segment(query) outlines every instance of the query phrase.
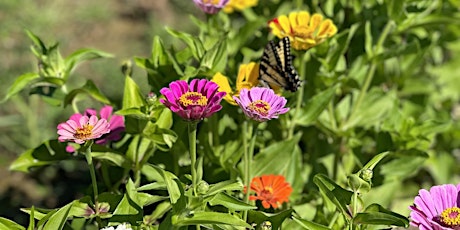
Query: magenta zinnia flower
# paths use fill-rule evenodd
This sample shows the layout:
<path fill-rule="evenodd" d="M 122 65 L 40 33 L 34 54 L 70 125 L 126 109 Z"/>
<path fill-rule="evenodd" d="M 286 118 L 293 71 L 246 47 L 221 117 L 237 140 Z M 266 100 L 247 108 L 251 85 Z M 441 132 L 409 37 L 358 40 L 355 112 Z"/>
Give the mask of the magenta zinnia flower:
<path fill-rule="evenodd" d="M 193 0 L 195 4 L 196 5 L 204 12 L 208 14 L 215 14 L 217 13 L 227 4 L 228 0 Z"/>
<path fill-rule="evenodd" d="M 185 80 L 178 80 L 170 83 L 168 88 L 162 88 L 159 92 L 166 97 L 159 100 L 164 105 L 184 119 L 188 121 L 198 121 L 211 116 L 213 114 L 223 108 L 220 104 L 221 100 L 225 96 L 226 92 L 218 92 L 218 85 L 215 83 L 206 79 L 193 79 L 189 86 Z"/>
<path fill-rule="evenodd" d="M 98 138 L 105 134 L 110 132 L 109 124 L 106 119 L 98 119 L 97 116 L 81 116 L 78 120 L 74 118 L 69 119 L 67 122 L 61 123 L 57 126 L 58 131 L 56 132 L 60 135 L 57 139 L 62 142 L 65 141 L 72 141 L 79 144 L 82 144 L 88 140 L 93 140 Z"/>
<path fill-rule="evenodd" d="M 460 185 L 446 184 L 431 187 L 430 191 L 423 189 L 419 190 L 418 196 L 414 200 L 414 205 L 410 206 L 411 211 L 410 215 L 411 219 L 411 225 L 415 226 L 422 230 L 437 230 L 460 229 L 460 209 L 459 205 L 460 201 L 459 197 Z"/>
<path fill-rule="evenodd" d="M 240 92 L 239 97 L 234 96 L 234 98 L 237 103 L 241 108 L 246 116 L 254 120 L 261 122 L 267 121 L 278 117 L 279 114 L 283 114 L 289 111 L 289 108 L 285 108 L 286 103 L 287 101 L 284 97 L 276 95 L 272 89 L 260 87 L 254 87 L 249 90 L 244 87 Z"/>

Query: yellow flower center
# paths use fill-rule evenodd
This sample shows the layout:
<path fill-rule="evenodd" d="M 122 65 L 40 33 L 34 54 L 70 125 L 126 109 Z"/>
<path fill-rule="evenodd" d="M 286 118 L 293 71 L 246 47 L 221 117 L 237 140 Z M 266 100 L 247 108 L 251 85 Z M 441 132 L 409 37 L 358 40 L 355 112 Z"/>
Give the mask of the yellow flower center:
<path fill-rule="evenodd" d="M 460 208 L 458 207 L 451 207 L 453 208 L 448 208 L 443 211 L 440 216 L 440 221 L 444 224 L 451 227 L 452 226 L 459 226 L 460 224 Z"/>
<path fill-rule="evenodd" d="M 82 127 L 78 128 L 77 128 L 75 133 L 74 136 L 76 139 L 85 140 L 90 138 L 92 134 L 93 126 L 88 124 L 87 124 Z"/>
<path fill-rule="evenodd" d="M 220 0 L 203 0 L 203 3 L 208 4 L 217 5 L 218 4 Z"/>
<path fill-rule="evenodd" d="M 256 100 L 248 105 L 248 109 L 249 109 L 258 113 L 264 116 L 268 115 L 268 111 L 269 112 L 271 107 L 270 106 L 268 103 L 262 100 Z"/>
<path fill-rule="evenodd" d="M 311 38 L 312 36 L 313 31 L 307 26 L 297 26 L 293 31 L 293 33 L 295 37 L 299 37 L 304 39 Z"/>
<path fill-rule="evenodd" d="M 179 100 L 180 104 L 184 106 L 185 107 L 192 105 L 196 105 L 203 106 L 207 105 L 207 98 L 200 93 L 198 92 L 187 92 L 181 96 Z"/>

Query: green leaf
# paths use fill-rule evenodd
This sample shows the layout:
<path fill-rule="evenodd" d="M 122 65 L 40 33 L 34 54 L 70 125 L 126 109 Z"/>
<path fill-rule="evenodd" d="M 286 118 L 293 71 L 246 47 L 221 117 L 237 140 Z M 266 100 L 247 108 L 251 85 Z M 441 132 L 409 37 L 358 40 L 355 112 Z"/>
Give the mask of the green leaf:
<path fill-rule="evenodd" d="M 84 61 L 93 59 L 102 58 L 110 58 L 114 56 L 112 54 L 101 51 L 94 49 L 84 48 L 76 51 L 71 54 L 66 58 L 65 57 L 66 71 L 69 73 L 74 70 L 78 64 L 79 64 Z"/>
<path fill-rule="evenodd" d="M 210 206 L 221 205 L 233 211 L 241 211 L 246 210 L 257 209 L 257 207 L 255 206 L 250 205 L 233 197 L 232 197 L 225 193 L 219 193 L 212 197 L 209 201 Z"/>
<path fill-rule="evenodd" d="M 25 87 L 33 82 L 40 77 L 37 73 L 27 73 L 18 77 L 12 85 L 8 88 L 6 96 L 0 102 L 1 103 L 5 102 L 6 101 L 11 97 L 15 95 L 25 88 Z"/>
<path fill-rule="evenodd" d="M 294 118 L 294 122 L 301 126 L 309 126 L 313 124 L 321 113 L 322 113 L 332 99 L 338 86 L 336 85 L 325 90 L 317 94 L 307 101 L 306 105 L 302 109 L 302 113 L 295 113 L 300 116 Z"/>
<path fill-rule="evenodd" d="M 126 76 L 125 79 L 125 83 L 123 99 L 122 104 L 122 109 L 137 108 L 139 108 L 146 105 L 145 99 L 138 86 L 130 76 Z"/>
<path fill-rule="evenodd" d="M 23 153 L 14 161 L 12 163 L 9 168 L 11 170 L 26 172 L 32 167 L 39 166 L 47 165 L 59 161 L 69 159 L 73 156 L 65 151 L 66 143 L 62 143 L 55 140 L 50 140 L 45 142 L 36 148 L 30 149 Z"/>
<path fill-rule="evenodd" d="M 141 207 L 147 206 L 154 203 L 168 199 L 168 197 L 156 195 L 152 195 L 147 193 L 138 192 L 137 195 L 137 199 L 139 199 L 140 205 Z"/>
<path fill-rule="evenodd" d="M 26 229 L 22 226 L 18 224 L 13 221 L 10 220 L 3 217 L 0 217 L 0 229 L 17 230 L 24 230 Z"/>
<path fill-rule="evenodd" d="M 29 217 L 29 224 L 27 230 L 34 230 L 35 228 L 35 214 L 34 209 L 35 209 L 33 205 L 30 210 Z"/>
<path fill-rule="evenodd" d="M 405 228 L 409 227 L 409 220 L 405 217 L 397 213 L 388 210 L 384 208 L 378 204 L 371 204 L 366 208 L 364 212 L 357 214 L 353 219 L 353 223 L 356 224 L 382 225 L 391 225 L 405 227 Z"/>
<path fill-rule="evenodd" d="M 401 180 L 402 179 L 407 178 L 415 174 L 423 165 L 424 161 L 428 158 L 428 154 L 424 152 L 414 149 L 409 149 L 411 150 L 398 151 L 394 154 L 397 158 L 393 160 L 388 162 L 380 167 L 381 174 L 385 175 L 386 179 L 397 179 Z"/>
<path fill-rule="evenodd" d="M 375 156 L 369 161 L 366 164 L 363 168 L 364 169 L 368 169 L 373 170 L 376 165 L 384 158 L 391 153 L 388 151 L 385 152 L 383 152 Z"/>
<path fill-rule="evenodd" d="M 116 208 L 113 212 L 113 215 L 110 220 L 113 222 L 127 222 L 134 223 L 138 221 L 142 220 L 143 214 L 143 210 L 141 206 L 141 202 L 138 196 L 138 193 L 135 188 L 134 184 L 130 178 L 126 186 L 126 192 Z"/>
<path fill-rule="evenodd" d="M 41 40 L 40 38 L 30 31 L 28 30 L 25 31 L 28 36 L 32 41 L 34 44 L 34 45 L 39 47 L 41 51 L 41 53 L 45 54 L 47 53 L 47 49 L 45 45 Z"/>
<path fill-rule="evenodd" d="M 349 50 L 349 46 L 350 42 L 353 37 L 359 26 L 358 24 L 353 24 L 350 28 L 350 29 L 345 30 L 339 34 L 335 36 L 334 36 L 337 41 L 338 46 L 337 50 L 330 55 L 327 62 L 330 71 L 331 71 L 336 68 L 338 62 L 340 58 L 341 57 Z"/>
<path fill-rule="evenodd" d="M 374 88 L 369 91 L 359 107 L 353 113 L 349 120 L 342 126 L 342 130 L 347 130 L 357 126 L 362 127 L 376 126 L 384 122 L 390 112 L 398 101 L 395 89 L 388 92 L 383 92 L 381 89 Z"/>
<path fill-rule="evenodd" d="M 372 28 L 371 29 L 372 24 L 370 21 L 366 21 L 365 24 L 365 42 L 364 46 L 366 53 L 369 58 L 372 58 L 374 55 L 373 43 Z"/>
<path fill-rule="evenodd" d="M 339 210 L 346 216 L 351 217 L 351 212 L 350 214 L 347 205 L 351 204 L 351 199 L 353 192 L 344 189 L 329 178 L 325 175 L 321 174 L 314 175 L 313 181 L 318 187 L 323 195 L 327 197 L 331 201 L 332 201 Z"/>
<path fill-rule="evenodd" d="M 137 187 L 137 191 L 154 190 L 166 190 L 166 187 L 164 183 L 162 182 L 155 182 L 147 184 L 146 184 L 138 188 Z"/>
<path fill-rule="evenodd" d="M 220 72 L 224 71 L 225 68 L 227 63 L 227 43 L 225 39 L 223 39 L 215 44 L 212 48 L 205 53 L 201 61 L 201 66 L 214 71 L 215 72 Z"/>
<path fill-rule="evenodd" d="M 296 222 L 302 227 L 306 229 L 313 230 L 331 230 L 331 229 L 325 226 L 312 222 L 308 220 L 303 219 L 295 217 L 292 217 L 292 219 Z"/>
<path fill-rule="evenodd" d="M 104 160 L 112 163 L 117 166 L 122 167 L 129 167 L 127 160 L 124 156 L 118 153 L 110 152 L 98 152 L 95 151 L 91 152 L 92 157 L 99 160 Z"/>
<path fill-rule="evenodd" d="M 66 96 L 64 100 L 64 106 L 71 104 L 74 99 L 80 94 L 85 94 L 105 104 L 111 104 L 110 100 L 102 94 L 92 80 L 88 80 L 87 81 L 83 87 L 75 89 L 69 92 Z"/>
<path fill-rule="evenodd" d="M 185 42 L 188 47 L 191 51 L 194 57 L 199 61 L 205 52 L 205 49 L 201 41 L 196 37 L 186 33 L 174 30 L 168 27 L 165 27 L 166 31 L 170 34 L 180 39 L 184 42 Z"/>
<path fill-rule="evenodd" d="M 388 17 L 396 22 L 400 22 L 405 16 L 405 9 L 404 5 L 405 1 L 395 0 L 389 0 L 387 3 Z"/>
<path fill-rule="evenodd" d="M 249 210 L 248 213 L 248 223 L 254 223 L 258 225 L 259 227 L 264 221 L 268 221 L 272 224 L 272 229 L 280 229 L 282 225 L 282 224 L 285 220 L 286 219 L 292 216 L 293 209 L 288 209 L 274 214 L 270 213 L 266 213 L 259 211 Z"/>
<path fill-rule="evenodd" d="M 66 222 L 70 211 L 73 204 L 73 201 L 65 206 L 59 209 L 50 216 L 49 219 L 44 226 L 44 229 L 50 229 L 61 230 Z"/>
<path fill-rule="evenodd" d="M 213 212 L 195 212 L 188 215 L 172 215 L 172 224 L 179 226 L 193 225 L 204 224 L 223 224 L 236 226 L 240 226 L 251 229 L 253 228 L 243 220 L 233 215 L 225 213 Z"/>
<path fill-rule="evenodd" d="M 172 204 L 175 204 L 181 196 L 181 192 L 176 181 L 178 178 L 173 174 L 155 165 L 147 165 L 147 164 L 143 167 L 153 167 L 161 176 L 163 180 L 162 182 L 164 182 L 168 191 L 170 198 Z"/>
<path fill-rule="evenodd" d="M 299 152 L 295 151 L 295 150 L 300 138 L 300 135 L 296 135 L 294 138 L 284 141 L 275 143 L 263 149 L 260 153 L 255 156 L 253 161 L 251 165 L 252 171 L 252 176 L 257 176 L 269 174 L 285 174 L 288 170 L 291 161 L 297 160 L 296 155 Z M 279 154 L 281 153 L 291 153 L 289 154 Z M 284 164 L 280 164 L 281 161 Z"/>
<path fill-rule="evenodd" d="M 229 180 L 225 181 L 222 181 L 215 184 L 210 185 L 210 187 L 206 195 L 212 195 L 225 191 L 241 191 L 244 187 L 242 183 Z"/>

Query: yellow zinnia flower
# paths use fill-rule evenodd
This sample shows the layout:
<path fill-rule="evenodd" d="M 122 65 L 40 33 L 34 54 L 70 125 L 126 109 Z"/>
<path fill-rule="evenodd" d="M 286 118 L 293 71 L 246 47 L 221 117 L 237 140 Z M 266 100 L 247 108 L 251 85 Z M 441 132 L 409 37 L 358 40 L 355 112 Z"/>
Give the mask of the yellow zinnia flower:
<path fill-rule="evenodd" d="M 237 11 L 241 11 L 247 8 L 255 6 L 258 4 L 258 0 L 229 0 L 229 2 L 225 6 L 223 10 L 226 13 L 232 13 L 236 10 Z"/>
<path fill-rule="evenodd" d="M 219 72 L 213 76 L 212 81 L 219 85 L 219 90 L 228 93 L 222 98 L 232 105 L 238 105 L 233 98 L 233 96 L 238 96 L 241 89 L 245 88 L 249 89 L 258 85 L 259 81 L 258 79 L 259 73 L 259 64 L 254 62 L 249 63 L 240 65 L 238 74 L 236 82 L 236 89 L 237 90 L 233 91 L 228 81 L 228 78 L 223 75 Z"/>
<path fill-rule="evenodd" d="M 288 16 L 282 15 L 269 22 L 269 26 L 271 29 L 273 34 L 280 38 L 289 37 L 293 48 L 299 50 L 306 50 L 323 42 L 323 41 L 337 33 L 337 26 L 329 19 L 323 20 L 323 16 L 316 13 L 312 15 L 307 11 L 291 12 Z"/>

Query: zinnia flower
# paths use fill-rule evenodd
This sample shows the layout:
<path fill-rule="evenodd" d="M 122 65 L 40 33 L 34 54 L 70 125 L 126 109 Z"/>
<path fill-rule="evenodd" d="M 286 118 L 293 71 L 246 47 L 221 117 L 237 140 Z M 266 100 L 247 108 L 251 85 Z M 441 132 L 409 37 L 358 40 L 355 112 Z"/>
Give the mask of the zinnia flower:
<path fill-rule="evenodd" d="M 258 0 L 229 0 L 228 2 L 223 9 L 225 13 L 231 13 L 235 11 L 241 11 L 247 8 L 249 8 L 257 5 L 258 4 Z"/>
<path fill-rule="evenodd" d="M 96 116 L 82 116 L 78 119 L 72 118 L 65 122 L 61 123 L 57 126 L 58 131 L 56 132 L 60 135 L 57 139 L 62 142 L 65 141 L 72 141 L 78 144 L 82 144 L 88 140 L 93 140 L 98 138 L 105 134 L 110 132 L 110 126 L 106 119 L 100 119 Z"/>
<path fill-rule="evenodd" d="M 286 103 L 287 101 L 284 97 L 276 95 L 272 89 L 260 87 L 254 87 L 249 90 L 243 88 L 240 92 L 239 97 L 234 96 L 233 98 L 241 108 L 246 116 L 254 120 L 261 122 L 267 121 L 278 117 L 279 114 L 283 114 L 289 111 L 289 108 L 285 108 Z"/>
<path fill-rule="evenodd" d="M 195 4 L 196 5 L 204 12 L 208 14 L 215 14 L 217 13 L 227 4 L 228 0 L 193 0 Z"/>
<path fill-rule="evenodd" d="M 288 16 L 282 15 L 269 22 L 269 26 L 271 29 L 273 34 L 280 38 L 289 37 L 293 48 L 299 50 L 306 50 L 319 44 L 337 33 L 337 28 L 333 22 L 329 19 L 323 20 L 323 16 L 315 13 L 311 16 L 309 12 L 305 11 L 298 12 L 291 12 Z"/>
<path fill-rule="evenodd" d="M 99 116 L 97 117 L 105 119 L 109 122 L 110 126 L 110 133 L 107 134 L 102 136 L 95 141 L 96 144 L 104 145 L 105 144 L 109 141 L 116 141 L 120 139 L 121 139 L 121 134 L 125 129 L 124 120 L 123 116 L 119 115 L 114 115 L 113 112 L 113 107 L 108 105 L 106 105 L 100 109 Z M 96 110 L 92 109 L 87 109 L 83 115 L 90 116 L 97 116 L 98 114 Z M 79 119 L 82 115 L 77 113 L 77 114 L 72 115 L 70 119 L 75 118 L 74 120 L 79 120 Z"/>
<path fill-rule="evenodd" d="M 282 203 L 289 201 L 289 197 L 292 191 L 292 188 L 288 182 L 286 182 L 284 176 L 280 175 L 265 175 L 258 177 L 254 177 L 251 182 L 250 189 L 256 193 L 256 195 L 252 195 L 248 198 L 251 200 L 259 200 L 262 202 L 262 206 L 267 209 L 271 207 L 275 208 L 275 209 L 282 205 Z"/>
<path fill-rule="evenodd" d="M 414 200 L 414 205 L 410 206 L 411 211 L 410 215 L 411 219 L 411 225 L 415 226 L 422 230 L 437 230 L 460 229 L 460 198 L 459 200 L 460 185 L 446 184 L 431 187 L 430 191 L 423 189 L 419 190 L 418 196 Z"/>
<path fill-rule="evenodd" d="M 170 83 L 168 88 L 162 88 L 159 92 L 166 97 L 159 100 L 164 105 L 184 119 L 188 121 L 198 121 L 211 116 L 213 114 L 223 108 L 220 104 L 221 100 L 225 96 L 226 92 L 218 92 L 219 86 L 215 83 L 206 79 L 193 79 L 189 86 L 185 80 L 178 80 Z"/>
<path fill-rule="evenodd" d="M 259 73 L 259 63 L 251 62 L 247 64 L 240 64 L 239 70 L 236 82 L 236 89 L 234 92 L 231 88 L 227 77 L 218 72 L 213 76 L 212 81 L 219 85 L 219 91 L 225 92 L 227 93 L 224 98 L 227 102 L 233 105 L 238 105 L 233 98 L 233 96 L 239 96 L 240 90 L 244 88 L 249 89 L 258 85 L 259 81 L 258 79 Z"/>

